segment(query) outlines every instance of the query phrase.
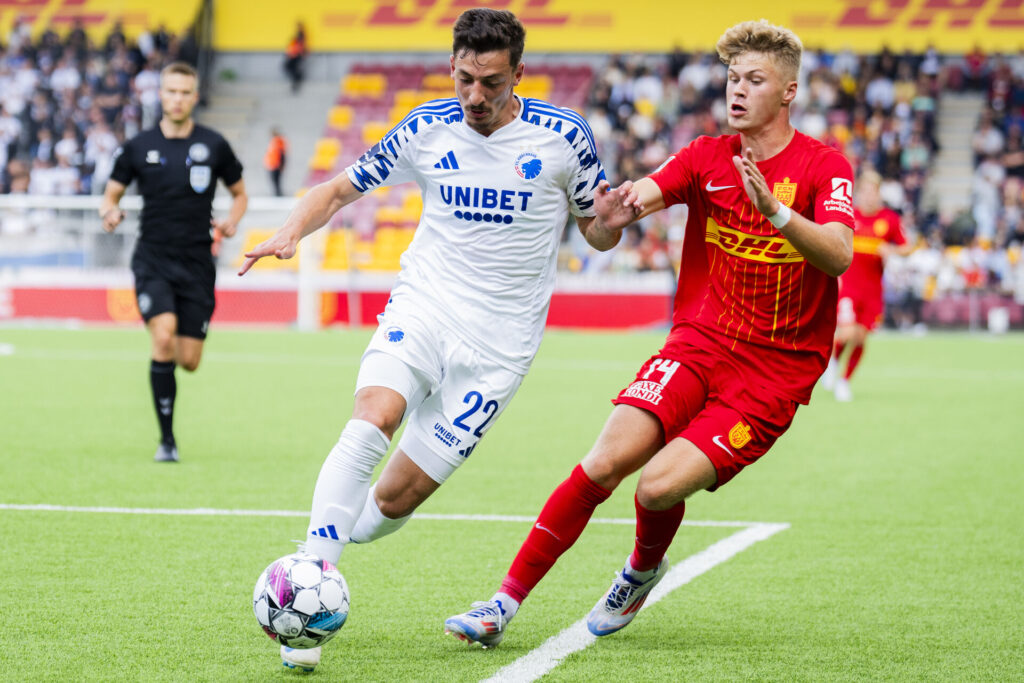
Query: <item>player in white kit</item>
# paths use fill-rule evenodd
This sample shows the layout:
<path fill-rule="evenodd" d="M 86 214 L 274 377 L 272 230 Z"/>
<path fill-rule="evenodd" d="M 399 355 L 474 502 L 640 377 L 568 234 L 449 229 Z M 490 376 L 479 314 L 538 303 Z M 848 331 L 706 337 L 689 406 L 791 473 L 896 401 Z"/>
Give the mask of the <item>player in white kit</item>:
<path fill-rule="evenodd" d="M 558 243 L 570 213 L 588 242 L 600 251 L 614 247 L 622 233 L 603 227 L 596 218 L 595 203 L 623 201 L 620 192 L 608 189 L 590 128 L 576 112 L 513 94 L 525 70 L 521 60 L 526 31 L 512 12 L 473 8 L 463 13 L 454 24 L 451 67 L 456 96 L 419 105 L 344 173 L 308 191 L 278 233 L 246 254 L 242 275 L 261 257 L 291 258 L 300 239 L 326 224 L 334 212 L 377 187 L 416 181 L 422 192 L 424 208 L 414 239 L 400 260 L 401 270 L 359 369 L 353 414 L 323 465 L 315 487 L 305 549 L 335 564 L 347 542 L 367 543 L 396 530 L 466 460 L 516 392 L 539 346 L 554 284 Z M 281 650 L 286 665 L 311 670 L 319 662 L 320 650 Z M 392 437 L 407 415 L 409 424 L 375 485 L 370 488 L 371 473 L 387 452 Z"/>

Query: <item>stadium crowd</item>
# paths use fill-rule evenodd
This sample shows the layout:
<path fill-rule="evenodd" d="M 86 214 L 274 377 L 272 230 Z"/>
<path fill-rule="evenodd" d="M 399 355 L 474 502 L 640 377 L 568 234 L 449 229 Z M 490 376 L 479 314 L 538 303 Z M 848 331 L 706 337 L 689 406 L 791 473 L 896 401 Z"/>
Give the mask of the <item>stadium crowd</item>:
<path fill-rule="evenodd" d="M 841 149 L 859 169 L 872 168 L 884 175 L 883 201 L 901 214 L 904 231 L 917 248 L 908 258 L 892 258 L 886 272 L 891 324 L 912 325 L 921 321 L 922 308 L 928 300 L 970 292 L 1009 295 L 1024 303 L 1024 261 L 1019 257 L 1024 236 L 1024 50 L 1014 56 L 986 55 L 979 48 L 964 56 L 942 56 L 932 48 L 921 54 L 882 52 L 874 55 L 806 50 L 793 120 L 799 129 Z M 100 46 L 94 43 L 79 23 L 62 35 L 50 29 L 33 38 L 28 23 L 16 22 L 0 48 L 0 192 L 53 195 L 100 194 L 111 170 L 114 151 L 125 140 L 159 119 L 159 69 L 177 59 L 195 63 L 197 49 L 190 30 L 176 37 L 160 26 L 130 41 L 117 24 Z M 612 183 L 640 177 L 658 167 L 671 153 L 697 136 L 723 133 L 725 69 L 713 54 L 678 50 L 666 55 L 614 55 L 597 72 L 584 113 L 592 127 Z M 970 210 L 954 215 L 944 214 L 925 183 L 938 147 L 934 128 L 943 91 L 987 92 L 987 105 L 970 140 L 975 158 Z M 686 207 L 673 207 L 629 228 L 620 248 L 599 254 L 573 236 L 560 265 L 573 271 L 672 271 L 678 264 Z"/>
<path fill-rule="evenodd" d="M 195 64 L 197 51 L 191 30 L 177 37 L 162 27 L 143 32 L 136 40 L 128 41 L 120 24 L 115 24 L 101 46 L 93 43 L 79 20 L 63 36 L 49 28 L 33 39 L 30 23 L 17 20 L 0 48 L 0 188 L 3 192 L 51 195 L 100 194 L 112 168 L 113 154 L 123 141 L 145 128 L 154 126 L 159 117 L 159 70 L 168 62 L 180 59 Z"/>
<path fill-rule="evenodd" d="M 872 168 L 884 177 L 882 192 L 885 203 L 900 214 L 905 232 L 917 249 L 908 257 L 893 257 L 886 271 L 891 325 L 919 326 L 926 301 L 973 291 L 1012 296 L 1024 303 L 1024 265 L 1019 254 L 1024 233 L 1024 153 L 1021 131 L 1024 126 L 1024 51 L 1012 59 L 975 52 L 964 56 L 942 56 L 931 48 L 923 53 L 860 55 L 807 50 L 792 119 L 800 130 L 827 142 L 848 156 L 857 170 Z M 613 183 L 642 176 L 658 167 L 671 153 L 699 135 L 721 135 L 726 117 L 721 93 L 725 86 L 726 69 L 711 54 L 678 51 L 666 56 L 612 56 L 596 78 L 586 112 Z M 936 121 L 943 91 L 988 90 L 991 110 L 984 116 L 974 139 L 979 161 L 970 211 L 951 215 L 940 212 L 938 198 L 926 192 L 926 181 L 938 148 Z M 660 213 L 631 228 L 623 246 L 607 255 L 586 250 L 577 240 L 566 263 L 572 270 L 662 270 L 677 266 L 686 208 Z"/>

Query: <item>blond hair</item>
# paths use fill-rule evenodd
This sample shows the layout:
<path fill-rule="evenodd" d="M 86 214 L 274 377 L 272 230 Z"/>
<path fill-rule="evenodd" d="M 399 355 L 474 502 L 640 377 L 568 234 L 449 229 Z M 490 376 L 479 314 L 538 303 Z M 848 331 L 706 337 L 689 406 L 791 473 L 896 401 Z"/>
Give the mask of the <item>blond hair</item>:
<path fill-rule="evenodd" d="M 861 171 L 857 181 L 858 185 L 869 184 L 879 188 L 883 181 L 882 176 L 876 171 L 870 168 L 866 168 Z"/>
<path fill-rule="evenodd" d="M 168 63 L 161 71 L 160 78 L 162 84 L 164 77 L 170 74 L 177 74 L 189 76 L 195 79 L 197 89 L 199 84 L 199 75 L 197 70 L 191 65 L 185 62 L 179 61 Z"/>
<path fill-rule="evenodd" d="M 738 55 L 750 52 L 764 53 L 772 57 L 784 78 L 791 81 L 796 80 L 798 76 L 803 48 L 800 39 L 789 29 L 771 24 L 765 18 L 758 21 L 748 21 L 740 23 L 726 30 L 716 44 L 716 50 L 721 61 L 728 67 Z"/>

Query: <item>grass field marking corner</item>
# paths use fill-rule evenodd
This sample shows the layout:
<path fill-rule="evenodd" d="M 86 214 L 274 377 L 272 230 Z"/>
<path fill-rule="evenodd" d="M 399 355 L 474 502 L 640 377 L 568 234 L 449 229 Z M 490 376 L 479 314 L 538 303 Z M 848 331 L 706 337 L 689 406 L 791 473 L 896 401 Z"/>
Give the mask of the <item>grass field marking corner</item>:
<path fill-rule="evenodd" d="M 675 564 L 657 587 L 653 590 L 640 611 L 656 603 L 676 589 L 718 565 L 723 563 L 754 544 L 788 528 L 789 523 L 768 523 L 753 522 L 745 524 L 742 529 Z M 537 680 L 555 668 L 567 656 L 589 646 L 598 638 L 588 631 L 585 617 L 544 642 L 537 648 L 502 668 L 483 683 L 527 683 Z M 693 522 L 693 526 L 738 526 L 736 522 L 712 523 Z"/>

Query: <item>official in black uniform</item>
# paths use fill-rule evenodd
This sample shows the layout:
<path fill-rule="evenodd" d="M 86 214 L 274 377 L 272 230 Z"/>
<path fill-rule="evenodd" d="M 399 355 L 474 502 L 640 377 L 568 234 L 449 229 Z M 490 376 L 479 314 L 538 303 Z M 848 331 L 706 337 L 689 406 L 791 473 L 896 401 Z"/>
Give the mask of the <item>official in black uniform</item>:
<path fill-rule="evenodd" d="M 226 140 L 213 130 L 195 124 L 191 114 L 198 101 L 198 73 L 186 63 L 172 63 L 161 71 L 160 94 L 163 113 L 158 126 L 129 140 L 119 151 L 99 209 L 105 231 L 112 232 L 125 217 L 118 204 L 131 180 L 136 180 L 143 199 L 140 232 L 132 260 L 138 306 L 152 338 L 150 381 L 162 438 L 154 459 L 158 461 L 178 461 L 178 453 L 172 427 L 176 385 L 174 373 L 177 364 L 189 372 L 197 369 L 214 306 L 215 263 L 211 252 L 212 230 L 231 238 L 248 205 L 241 165 Z M 222 221 L 212 218 L 212 204 L 218 178 L 226 184 L 233 198 L 228 217 Z"/>

